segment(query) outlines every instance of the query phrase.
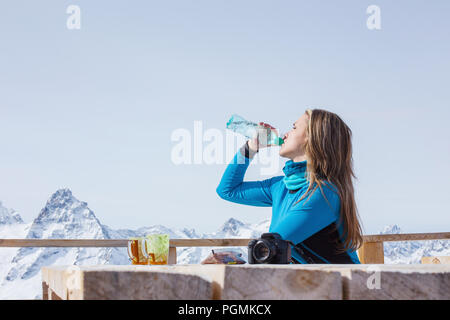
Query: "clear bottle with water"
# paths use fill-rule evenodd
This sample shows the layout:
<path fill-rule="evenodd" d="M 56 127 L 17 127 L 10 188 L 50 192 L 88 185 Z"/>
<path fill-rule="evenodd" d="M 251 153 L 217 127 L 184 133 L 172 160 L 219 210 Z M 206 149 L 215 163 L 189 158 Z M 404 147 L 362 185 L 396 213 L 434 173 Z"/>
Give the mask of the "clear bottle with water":
<path fill-rule="evenodd" d="M 271 130 L 271 129 L 258 124 L 247 120 L 237 114 L 233 114 L 227 123 L 226 128 L 242 135 L 249 139 L 257 137 L 260 144 L 264 146 L 269 145 L 280 145 L 284 142 L 282 138 L 278 137 L 275 131 Z"/>

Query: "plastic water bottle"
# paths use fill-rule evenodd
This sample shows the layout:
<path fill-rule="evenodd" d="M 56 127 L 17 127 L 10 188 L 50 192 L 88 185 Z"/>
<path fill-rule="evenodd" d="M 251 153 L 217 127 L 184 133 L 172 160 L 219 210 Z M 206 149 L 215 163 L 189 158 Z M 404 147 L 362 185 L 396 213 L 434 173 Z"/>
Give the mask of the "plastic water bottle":
<path fill-rule="evenodd" d="M 252 139 L 258 136 L 259 143 L 262 145 L 280 145 L 284 143 L 283 139 L 279 137 L 274 131 L 270 129 L 253 122 L 247 120 L 237 114 L 233 114 L 227 123 L 226 128 L 242 135 L 249 139 Z"/>

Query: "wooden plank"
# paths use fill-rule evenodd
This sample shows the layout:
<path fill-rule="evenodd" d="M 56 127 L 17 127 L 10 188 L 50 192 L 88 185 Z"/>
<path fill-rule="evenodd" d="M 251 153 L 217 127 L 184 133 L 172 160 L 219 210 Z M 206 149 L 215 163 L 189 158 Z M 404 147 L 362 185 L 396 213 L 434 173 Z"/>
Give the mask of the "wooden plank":
<path fill-rule="evenodd" d="M 0 239 L 0 247 L 126 247 L 128 239 Z M 251 239 L 235 239 L 170 239 L 170 247 L 209 247 L 246 246 Z M 450 232 L 443 232 L 439 233 L 427 233 L 405 234 L 379 235 L 369 235 L 363 236 L 364 242 L 368 243 L 372 243 L 388 241 L 410 241 L 427 240 L 450 239 Z"/>
<path fill-rule="evenodd" d="M 344 299 L 349 300 L 450 300 L 450 265 L 393 265 L 373 264 L 371 265 L 323 265 L 322 269 L 340 272 L 343 278 Z"/>
<path fill-rule="evenodd" d="M 56 294 L 53 290 L 49 288 L 48 293 L 48 300 L 62 300 L 62 298 Z"/>
<path fill-rule="evenodd" d="M 384 255 L 383 242 L 366 242 L 359 248 L 358 253 L 361 264 L 384 264 Z"/>
<path fill-rule="evenodd" d="M 126 247 L 128 240 L 126 239 L 0 239 L 0 247 Z"/>
<path fill-rule="evenodd" d="M 343 300 L 342 276 L 337 272 L 329 271 L 318 268 L 310 268 L 303 265 L 226 265 L 221 296 L 221 300 L 304 300 Z"/>
<path fill-rule="evenodd" d="M 421 262 L 421 264 L 450 264 L 450 256 L 441 256 L 437 257 L 422 257 Z"/>
<path fill-rule="evenodd" d="M 177 264 L 177 252 L 176 247 L 169 247 L 169 251 L 168 262 L 169 265 L 173 264 Z"/>
<path fill-rule="evenodd" d="M 49 293 L 49 287 L 45 281 L 42 281 L 42 300 L 49 300 L 48 291 Z"/>
<path fill-rule="evenodd" d="M 50 288 L 49 295 L 50 299 L 85 300 L 123 300 L 130 299 L 134 300 L 145 299 L 182 299 L 205 300 L 213 298 L 213 288 L 211 278 L 192 273 L 183 273 L 176 271 L 178 266 L 112 266 L 98 265 L 96 266 L 78 266 L 75 274 L 72 266 L 59 266 L 42 268 L 43 281 L 47 282 Z M 73 279 L 74 275 L 78 277 Z M 72 280 L 81 280 L 80 282 Z"/>
<path fill-rule="evenodd" d="M 99 266 L 80 266 L 79 271 L 84 282 L 81 287 L 81 294 L 75 297 L 66 294 L 67 299 L 81 299 L 90 300 L 97 299 L 118 300 L 156 299 L 171 300 L 186 299 L 190 300 L 217 299 L 284 299 L 342 299 L 342 278 L 339 272 L 306 269 L 301 265 L 203 265 L 159 266 Z M 72 266 L 58 266 L 56 267 L 46 267 L 45 276 L 49 283 L 50 289 L 57 293 L 69 292 L 67 277 Z"/>
<path fill-rule="evenodd" d="M 363 236 L 364 242 L 376 242 L 399 241 L 409 241 L 432 240 L 437 240 L 450 239 L 450 232 L 440 232 L 438 233 L 420 233 L 400 234 L 396 234 L 374 235 L 369 235 Z"/>
<path fill-rule="evenodd" d="M 341 265 L 189 265 L 157 266 L 79 266 L 77 270 L 83 279 L 83 283 L 79 286 L 81 294 L 75 295 L 69 294 L 76 283 L 66 277 L 72 274 L 73 266 L 65 266 L 43 267 L 42 280 L 49 284 L 50 299 L 80 299 L 203 299 L 255 299 L 343 299 L 358 300 L 375 299 L 400 299 L 404 300 L 417 299 L 435 299 L 446 300 L 450 299 L 450 265 Z"/>
<path fill-rule="evenodd" d="M 122 271 L 90 271 L 84 272 L 85 285 L 82 299 L 89 300 L 180 300 L 190 299 L 195 300 L 208 300 L 212 299 L 213 293 L 212 284 L 210 280 L 200 276 L 168 271 L 160 271 L 150 267 L 146 270 L 141 272 L 137 271 L 126 272 Z"/>
<path fill-rule="evenodd" d="M 225 246 L 247 246 L 249 241 L 253 239 L 170 239 L 170 245 L 176 247 L 204 247 Z"/>
<path fill-rule="evenodd" d="M 56 266 L 42 267 L 41 270 L 42 281 L 45 283 L 48 289 L 48 300 L 61 299 L 65 300 L 72 299 L 79 299 L 82 294 L 82 289 L 83 283 L 82 274 L 80 271 L 80 267 L 72 265 L 70 266 Z"/>
<path fill-rule="evenodd" d="M 128 239 L 0 239 L 0 247 L 127 247 Z M 170 239 L 170 247 L 203 247 L 226 246 L 246 246 L 251 239 Z"/>

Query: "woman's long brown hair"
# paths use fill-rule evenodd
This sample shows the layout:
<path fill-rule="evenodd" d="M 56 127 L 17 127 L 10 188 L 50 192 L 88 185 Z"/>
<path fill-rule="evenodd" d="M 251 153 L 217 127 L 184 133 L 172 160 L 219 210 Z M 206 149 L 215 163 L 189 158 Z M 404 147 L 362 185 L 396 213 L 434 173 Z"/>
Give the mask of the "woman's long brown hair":
<path fill-rule="evenodd" d="M 353 168 L 352 147 L 352 131 L 339 116 L 329 111 L 318 109 L 309 109 L 305 111 L 309 116 L 309 123 L 307 129 L 307 140 L 304 147 L 307 161 L 307 173 L 309 184 L 307 191 L 303 194 L 299 201 L 303 199 L 308 193 L 313 193 L 319 187 L 324 197 L 322 187 L 325 181 L 331 182 L 336 186 L 340 200 L 340 216 L 338 225 L 344 224 L 343 233 L 341 236 L 344 245 L 338 251 L 344 251 L 348 249 L 354 251 L 362 245 L 362 229 L 359 221 L 359 217 L 354 195 L 354 188 L 352 178 L 356 178 Z"/>

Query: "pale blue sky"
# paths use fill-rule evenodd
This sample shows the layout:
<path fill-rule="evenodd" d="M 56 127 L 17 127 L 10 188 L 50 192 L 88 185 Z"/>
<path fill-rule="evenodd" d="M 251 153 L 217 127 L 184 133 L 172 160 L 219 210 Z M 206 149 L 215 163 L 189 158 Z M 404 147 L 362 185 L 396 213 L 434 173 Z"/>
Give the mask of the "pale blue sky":
<path fill-rule="evenodd" d="M 450 34 L 450 1 L 236 1 L 201 0 L 189 1 L 86 1 L 16 1 L 1 1 L 0 8 L 0 202 L 19 211 L 26 221 L 34 219 L 52 193 L 62 187 L 69 187 L 76 197 L 86 202 L 102 222 L 114 228 L 134 228 L 156 224 L 213 231 L 231 216 L 252 223 L 270 217 L 271 209 L 245 206 L 225 202 L 214 193 L 226 165 L 174 165 L 171 161 L 171 133 L 178 128 L 193 130 L 194 120 L 202 120 L 205 128 L 223 128 L 229 116 L 234 112 L 256 121 L 264 121 L 286 129 L 309 107 L 320 107 L 339 114 L 353 130 L 357 201 L 366 234 L 375 233 L 388 224 L 398 224 L 407 232 L 449 231 L 450 129 L 448 122 L 450 114 Z M 381 31 L 371 31 L 366 28 L 366 9 L 371 3 L 381 7 Z M 65 9 L 73 3 L 81 7 L 81 30 L 67 30 Z M 247 179 L 268 178 L 258 176 L 259 168 L 251 165 Z"/>

